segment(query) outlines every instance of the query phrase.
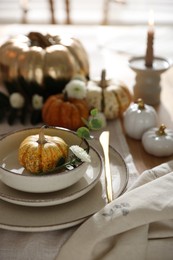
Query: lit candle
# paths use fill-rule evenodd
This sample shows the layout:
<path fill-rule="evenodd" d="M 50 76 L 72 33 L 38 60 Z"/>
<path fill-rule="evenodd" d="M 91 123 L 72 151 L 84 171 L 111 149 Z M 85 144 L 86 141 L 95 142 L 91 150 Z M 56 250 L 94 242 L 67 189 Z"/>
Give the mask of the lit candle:
<path fill-rule="evenodd" d="M 20 3 L 23 10 L 27 11 L 28 9 L 28 0 L 21 0 Z"/>
<path fill-rule="evenodd" d="M 153 63 L 154 54 L 152 53 L 154 52 L 153 49 L 154 33 L 154 18 L 153 13 L 154 12 L 150 11 L 149 16 L 148 27 L 147 42 L 147 46 L 145 59 L 145 63 L 146 67 L 152 67 Z"/>

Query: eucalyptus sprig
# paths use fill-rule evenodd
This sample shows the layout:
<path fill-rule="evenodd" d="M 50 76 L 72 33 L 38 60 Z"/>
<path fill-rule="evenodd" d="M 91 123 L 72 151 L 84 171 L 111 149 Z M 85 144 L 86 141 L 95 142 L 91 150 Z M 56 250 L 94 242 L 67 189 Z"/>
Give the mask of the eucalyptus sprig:
<path fill-rule="evenodd" d="M 88 120 L 87 120 L 83 118 L 82 119 L 82 120 L 86 126 L 81 127 L 77 129 L 77 132 L 76 132 L 79 137 L 83 139 L 91 139 L 90 131 L 94 130 L 98 130 L 102 128 L 103 126 L 103 121 L 102 119 L 98 117 L 98 109 L 95 108 L 90 111 L 90 116 Z"/>

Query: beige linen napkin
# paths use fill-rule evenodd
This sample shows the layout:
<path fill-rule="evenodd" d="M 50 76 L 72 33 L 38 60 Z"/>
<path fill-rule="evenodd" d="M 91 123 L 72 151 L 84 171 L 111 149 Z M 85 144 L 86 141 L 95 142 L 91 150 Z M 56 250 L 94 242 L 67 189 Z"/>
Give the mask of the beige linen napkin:
<path fill-rule="evenodd" d="M 74 260 L 78 259 L 83 260 L 92 260 L 96 259 L 101 260 L 127 260 L 141 260 L 145 259 L 150 260 L 166 260 L 173 259 L 173 173 L 173 161 L 170 161 L 152 169 L 144 172 L 138 179 L 134 185 L 124 194 L 106 206 L 78 228 L 78 229 L 65 244 L 62 248 L 57 258 L 59 260 Z"/>

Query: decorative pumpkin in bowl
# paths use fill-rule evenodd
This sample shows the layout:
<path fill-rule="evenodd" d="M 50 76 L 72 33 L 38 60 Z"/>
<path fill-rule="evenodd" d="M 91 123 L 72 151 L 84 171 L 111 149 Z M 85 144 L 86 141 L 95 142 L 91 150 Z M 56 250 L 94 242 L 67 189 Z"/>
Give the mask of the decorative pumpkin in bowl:
<path fill-rule="evenodd" d="M 55 168 L 58 164 L 59 165 L 63 164 L 66 160 L 68 155 L 68 146 L 66 142 L 61 138 L 57 136 L 54 136 L 44 135 L 44 131 L 43 127 L 39 130 L 39 134 L 33 135 L 31 135 L 25 138 L 20 145 L 19 150 L 19 162 L 26 170 L 36 174 L 41 172 L 46 173 L 50 171 Z"/>
<path fill-rule="evenodd" d="M 67 147 L 80 146 L 84 151 L 89 151 L 89 146 L 88 142 L 80 137 L 74 132 L 64 128 L 51 127 L 47 128 L 44 128 L 44 134 L 43 143 L 45 137 L 48 140 L 43 144 L 39 144 L 39 140 L 38 135 L 40 131 L 40 128 L 31 128 L 14 132 L 6 136 L 0 140 L 0 169 L 1 181 L 7 185 L 15 189 L 27 192 L 32 192 L 37 193 L 57 191 L 68 187 L 77 182 L 83 175 L 86 171 L 89 165 L 89 163 L 85 161 L 80 161 L 77 165 L 77 167 L 73 167 L 71 164 L 70 152 L 68 148 L 69 155 L 67 158 Z M 63 157 L 63 163 L 66 158 L 66 162 L 69 167 L 64 164 L 55 168 L 55 160 L 58 164 L 61 162 Z M 46 171 L 48 168 L 48 173 L 39 173 L 40 170 Z M 31 173 L 30 170 L 38 173 L 36 174 Z M 22 149 L 19 151 L 20 144 Z M 33 136 L 36 136 L 33 142 Z M 22 162 L 22 165 L 18 162 Z"/>
<path fill-rule="evenodd" d="M 45 96 L 61 92 L 65 85 L 74 75 L 79 74 L 88 77 L 89 75 L 89 65 L 88 56 L 85 49 L 82 44 L 78 39 L 61 35 L 52 35 L 48 34 L 44 35 L 38 32 L 31 32 L 27 35 L 19 35 L 8 40 L 0 47 L 0 54 L 1 58 L 0 63 L 0 70 L 2 77 L 2 79 L 10 93 L 17 92 L 31 96 L 36 93 Z"/>

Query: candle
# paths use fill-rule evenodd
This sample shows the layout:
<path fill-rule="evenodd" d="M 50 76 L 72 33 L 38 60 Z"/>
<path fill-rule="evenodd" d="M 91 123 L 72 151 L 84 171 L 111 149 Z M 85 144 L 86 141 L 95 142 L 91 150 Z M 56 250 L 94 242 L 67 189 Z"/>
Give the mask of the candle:
<path fill-rule="evenodd" d="M 154 33 L 154 18 L 152 10 L 151 12 L 150 10 L 148 25 L 147 43 L 147 47 L 146 51 L 145 62 L 146 67 L 152 67 L 153 63 L 153 56 L 154 58 L 153 51 L 154 53 L 153 49 Z"/>
<path fill-rule="evenodd" d="M 21 5 L 21 8 L 26 11 L 28 10 L 28 0 L 22 0 L 20 1 Z"/>

